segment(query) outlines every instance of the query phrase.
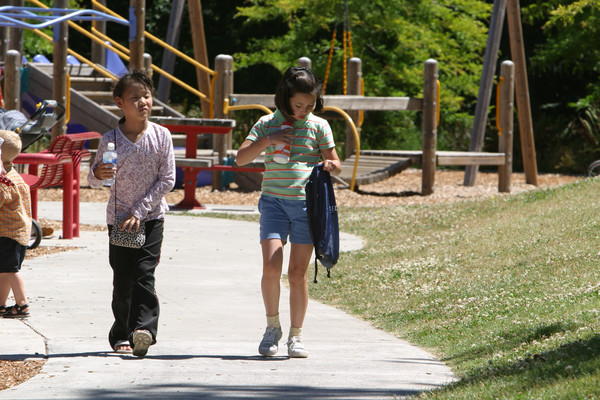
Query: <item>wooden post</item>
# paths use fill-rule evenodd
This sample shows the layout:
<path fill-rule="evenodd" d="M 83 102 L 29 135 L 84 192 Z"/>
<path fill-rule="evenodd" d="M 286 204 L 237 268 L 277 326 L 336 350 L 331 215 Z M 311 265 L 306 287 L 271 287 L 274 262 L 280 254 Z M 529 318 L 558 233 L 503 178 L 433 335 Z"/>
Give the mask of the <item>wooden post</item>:
<path fill-rule="evenodd" d="M 215 84 L 215 91 L 214 118 L 226 118 L 223 108 L 224 104 L 224 99 L 228 99 L 233 92 L 233 57 L 226 55 L 218 55 L 215 60 L 215 70 L 218 75 Z M 213 149 L 218 153 L 219 159 L 219 163 L 227 155 L 227 151 L 231 139 L 232 133 L 231 132 L 226 135 L 218 134 L 213 136 Z M 215 170 L 212 177 L 213 179 L 213 189 L 220 190 L 222 185 L 221 172 Z"/>
<path fill-rule="evenodd" d="M 297 66 L 299 67 L 303 67 L 307 68 L 312 69 L 312 62 L 310 58 L 306 57 L 300 57 L 297 62 Z"/>
<path fill-rule="evenodd" d="M 131 69 L 142 70 L 144 66 L 143 59 L 145 40 L 144 34 L 145 30 L 145 0 L 130 0 L 130 24 L 134 20 L 134 25 L 130 27 L 130 36 L 129 40 L 130 54 L 129 66 Z"/>
<path fill-rule="evenodd" d="M 67 61 L 66 61 L 68 45 L 68 22 L 65 21 L 53 26 L 53 46 L 54 44 L 53 54 L 52 97 L 59 103 L 68 108 L 67 101 Z M 66 133 L 66 127 L 65 120 L 62 119 L 53 126 L 51 135 L 53 139 L 58 136 Z M 68 0 L 55 0 L 55 8 L 68 8 Z"/>
<path fill-rule="evenodd" d="M 352 57 L 348 63 L 348 80 L 347 95 L 361 95 L 361 90 L 362 66 L 362 62 L 360 58 Z M 351 127 L 346 124 L 346 138 L 345 147 L 346 149 L 345 154 L 347 158 L 354 154 L 356 149 L 356 140 Z M 358 109 L 354 111 L 347 111 L 348 114 L 355 123 L 358 121 L 360 112 Z M 357 131 L 359 135 L 359 140 L 361 131 L 357 125 Z"/>
<path fill-rule="evenodd" d="M 491 97 L 495 67 L 498 55 L 507 0 L 494 0 L 494 4 L 492 14 L 483 68 L 473 126 L 469 151 L 481 151 L 482 149 L 489 106 Z M 474 186 L 478 169 L 478 165 L 470 165 L 465 168 L 464 186 Z"/>
<path fill-rule="evenodd" d="M 202 8 L 200 0 L 188 0 L 188 6 L 190 17 L 191 32 L 193 41 L 194 53 L 194 59 L 204 66 L 208 66 L 208 59 L 204 29 L 202 12 Z M 208 96 L 210 93 L 210 77 L 208 73 L 199 68 L 196 68 L 196 73 L 198 84 L 198 90 L 202 93 Z M 203 118 L 209 118 L 210 112 L 210 103 L 200 100 Z"/>
<path fill-rule="evenodd" d="M 144 63 L 144 67 L 143 69 L 146 75 L 150 77 L 152 77 L 153 72 L 152 67 L 152 58 L 150 54 L 146 53 L 144 53 L 143 58 Z"/>
<path fill-rule="evenodd" d="M 423 108 L 422 143 L 422 195 L 428 195 L 433 193 L 435 181 L 436 157 L 437 125 L 437 95 L 438 65 L 436 60 L 429 59 L 425 62 L 424 81 Z"/>
<path fill-rule="evenodd" d="M 106 64 L 106 49 L 102 46 L 94 41 L 92 41 L 91 46 L 91 61 L 97 64 L 105 66 Z M 92 20 L 92 26 L 101 33 L 106 34 L 106 21 L 102 20 Z M 106 0 L 97 0 L 101 5 L 106 6 Z"/>
<path fill-rule="evenodd" d="M 500 107 L 499 124 L 502 129 L 502 134 L 499 138 L 499 152 L 505 154 L 505 164 L 499 167 L 499 179 L 498 192 L 510 192 L 511 188 L 512 174 L 513 131 L 514 109 L 514 63 L 511 61 L 504 61 L 501 66 L 502 85 L 496 89 L 500 91 L 500 103 L 495 106 Z"/>
<path fill-rule="evenodd" d="M 4 26 L 0 26 L 0 62 L 4 62 L 6 60 L 5 56 L 8 50 L 9 50 L 10 40 L 9 31 L 10 33 L 9 27 Z"/>
<path fill-rule="evenodd" d="M 527 183 L 532 184 L 537 186 L 537 167 L 533 128 L 530 105 L 525 54 L 522 27 L 521 21 L 519 0 L 508 0 L 507 9 L 507 19 L 509 32 L 511 55 L 515 65 L 515 70 L 516 100 L 518 113 L 520 136 L 521 148 L 523 160 L 523 165 Z"/>
<path fill-rule="evenodd" d="M 9 49 L 17 50 L 21 54 L 23 54 L 23 28 L 10 28 L 10 38 Z M 11 0 L 11 4 L 16 7 L 25 7 L 25 0 Z"/>
<path fill-rule="evenodd" d="M 167 33 L 166 39 L 166 43 L 175 48 L 177 48 L 181 29 L 181 22 L 185 4 L 185 0 L 173 0 L 171 7 L 171 11 Z M 171 86 L 171 82 L 166 76 L 160 75 L 157 90 L 157 98 L 161 101 L 167 103 L 170 96 Z M 168 49 L 164 49 L 161 64 L 161 69 L 171 74 L 174 72 L 175 61 L 176 59 L 175 54 Z"/>
<path fill-rule="evenodd" d="M 4 101 L 5 103 L 4 108 L 8 110 L 21 110 L 20 83 L 20 72 L 22 59 L 21 58 L 21 54 L 16 50 L 8 50 L 6 53 L 5 65 L 3 70 L 4 76 Z"/>

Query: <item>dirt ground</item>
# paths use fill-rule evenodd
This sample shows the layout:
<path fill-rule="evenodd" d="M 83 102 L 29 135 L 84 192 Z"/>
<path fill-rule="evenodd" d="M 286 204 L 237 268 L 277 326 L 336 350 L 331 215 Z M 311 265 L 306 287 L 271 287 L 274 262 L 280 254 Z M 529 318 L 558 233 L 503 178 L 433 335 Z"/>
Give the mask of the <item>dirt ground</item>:
<path fill-rule="evenodd" d="M 348 188 L 336 187 L 336 199 L 338 206 L 347 206 L 351 207 L 362 206 L 372 207 L 417 204 L 428 204 L 479 199 L 492 196 L 505 196 L 539 188 L 548 188 L 574 182 L 584 178 L 580 176 L 569 176 L 554 174 L 538 174 L 538 186 L 527 184 L 524 173 L 513 173 L 511 193 L 498 193 L 498 173 L 478 172 L 475 186 L 467 187 L 463 185 L 464 171 L 436 171 L 434 194 L 427 196 L 418 195 L 421 189 L 421 171 L 414 169 L 409 169 L 384 181 L 359 187 L 359 192 L 351 192 Z M 196 199 L 205 204 L 234 205 L 257 205 L 260 191 L 242 191 L 233 184 L 230 189 L 214 191 L 209 187 L 196 188 Z M 0 360 L 0 391 L 24 382 L 39 373 L 45 361 L 14 361 Z M 108 189 L 92 189 L 87 186 L 87 171 L 82 171 L 80 202 L 107 202 L 109 194 Z M 62 189 L 44 189 L 39 191 L 39 201 L 62 201 Z M 39 248 L 28 251 L 26 258 L 30 258 L 59 251 L 70 251 L 69 246 L 59 248 Z M 176 189 L 167 195 L 168 204 L 175 204 L 183 199 L 183 189 Z M 60 229 L 61 222 L 39 219 L 42 226 Z M 106 226 L 90 225 L 81 225 L 80 230 L 105 230 Z"/>
<path fill-rule="evenodd" d="M 527 184 L 524 173 L 513 173 L 512 177 L 511 194 L 498 193 L 498 173 L 479 172 L 474 186 L 467 187 L 463 185 L 464 171 L 450 171 L 440 170 L 436 171 L 434 193 L 428 196 L 417 195 L 421 190 L 421 171 L 417 169 L 409 169 L 386 180 L 372 184 L 360 186 L 358 192 L 352 192 L 348 189 L 336 185 L 336 201 L 339 206 L 384 206 L 448 202 L 482 198 L 500 195 L 508 195 L 538 188 L 545 188 L 573 182 L 584 177 L 570 176 L 554 174 L 537 174 L 538 185 Z M 210 186 L 201 187 L 196 189 L 196 198 L 199 202 L 207 204 L 232 205 L 256 205 L 260 195 L 259 191 L 244 191 L 239 189 L 233 182 L 228 189 L 214 192 Z M 81 183 L 82 187 L 80 195 L 82 202 L 107 202 L 109 194 L 108 189 L 90 189 L 87 185 L 87 172 L 82 171 Z M 62 201 L 62 189 L 44 189 L 39 192 L 39 201 Z M 183 199 L 183 189 L 176 189 L 166 196 L 169 204 L 175 204 Z"/>

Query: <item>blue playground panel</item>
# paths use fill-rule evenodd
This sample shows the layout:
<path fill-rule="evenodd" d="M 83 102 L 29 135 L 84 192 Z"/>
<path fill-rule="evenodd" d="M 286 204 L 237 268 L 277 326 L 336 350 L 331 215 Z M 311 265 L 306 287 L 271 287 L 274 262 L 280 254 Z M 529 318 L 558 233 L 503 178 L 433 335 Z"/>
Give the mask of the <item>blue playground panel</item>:
<path fill-rule="evenodd" d="M 105 48 L 106 67 L 110 72 L 119 77 L 123 75 L 127 72 L 127 67 L 119 56 L 112 50 L 108 48 Z M 110 46 L 110 42 L 108 41 L 104 43 Z"/>
<path fill-rule="evenodd" d="M 196 187 L 201 187 L 205 186 L 212 185 L 212 170 L 202 170 L 197 174 L 196 183 Z M 176 168 L 176 173 L 175 188 L 179 189 L 183 188 L 184 179 L 184 175 L 183 170 L 179 167 Z"/>

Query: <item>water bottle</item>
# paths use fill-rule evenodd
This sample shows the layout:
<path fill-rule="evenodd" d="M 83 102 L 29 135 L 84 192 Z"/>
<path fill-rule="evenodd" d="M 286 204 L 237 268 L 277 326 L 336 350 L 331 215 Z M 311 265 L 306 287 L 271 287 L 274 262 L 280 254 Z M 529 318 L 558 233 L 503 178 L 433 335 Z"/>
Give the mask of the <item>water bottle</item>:
<path fill-rule="evenodd" d="M 107 146 L 107 150 L 103 153 L 102 157 L 103 163 L 110 163 L 114 165 L 116 167 L 117 158 L 117 154 L 115 150 L 115 146 L 114 143 L 110 142 Z M 112 178 L 103 180 L 102 182 L 104 186 L 111 186 L 113 185 L 115 181 L 115 177 Z"/>
<path fill-rule="evenodd" d="M 273 157 L 274 161 L 281 164 L 285 164 L 289 162 L 291 151 L 291 144 L 276 144 L 275 151 Z M 289 120 L 281 124 L 281 130 L 283 131 L 294 130 L 293 125 Z"/>

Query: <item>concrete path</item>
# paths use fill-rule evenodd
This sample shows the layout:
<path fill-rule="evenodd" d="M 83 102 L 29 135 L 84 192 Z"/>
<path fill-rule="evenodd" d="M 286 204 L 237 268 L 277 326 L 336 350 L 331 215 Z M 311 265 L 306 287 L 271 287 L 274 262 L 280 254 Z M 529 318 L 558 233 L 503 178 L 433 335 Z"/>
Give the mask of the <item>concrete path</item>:
<path fill-rule="evenodd" d="M 112 273 L 108 264 L 108 240 L 106 232 L 82 232 L 81 237 L 70 240 L 43 240 L 42 245 L 59 245 L 76 247 L 67 252 L 26 260 L 23 272 L 30 301 L 32 315 L 27 321 L 0 319 L 0 359 L 47 359 L 41 373 L 23 384 L 0 392 L 0 399 L 242 399 L 393 399 L 440 387 L 456 379 L 449 368 L 429 354 L 337 309 L 311 301 L 305 323 L 304 340 L 310 353 L 308 359 L 289 359 L 282 339 L 279 356 L 265 359 L 256 352 L 265 324 L 260 288 L 261 257 L 256 223 L 169 214 L 166 220 L 162 259 L 157 271 L 157 291 L 162 305 L 158 342 L 143 359 L 111 353 L 106 336 L 112 322 L 110 306 Z M 104 204 L 81 203 L 81 223 L 104 224 Z M 43 203 L 39 205 L 39 216 L 60 220 L 60 203 Z M 288 293 L 284 288 L 282 292 L 281 313 L 285 339 L 289 328 Z M 342 234 L 341 245 L 343 252 L 362 247 L 360 238 Z M 320 284 L 328 284 L 322 272 Z"/>

